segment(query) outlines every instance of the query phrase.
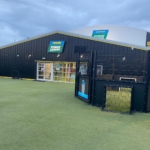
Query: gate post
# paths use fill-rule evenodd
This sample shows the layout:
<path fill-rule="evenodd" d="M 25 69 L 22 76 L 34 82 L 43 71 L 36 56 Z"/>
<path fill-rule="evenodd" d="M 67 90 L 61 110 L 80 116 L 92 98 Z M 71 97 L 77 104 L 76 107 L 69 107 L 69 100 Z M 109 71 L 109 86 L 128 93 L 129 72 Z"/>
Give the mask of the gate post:
<path fill-rule="evenodd" d="M 145 112 L 148 112 L 147 106 L 148 104 L 148 98 L 149 94 L 148 96 L 149 87 L 150 75 L 150 51 L 148 51 L 147 54 L 147 61 L 146 74 L 146 80 L 145 84 L 146 82 L 145 89 L 145 102 L 144 100 L 145 104 Z"/>
<path fill-rule="evenodd" d="M 96 77 L 97 63 L 97 51 L 94 51 L 94 57 L 93 55 L 94 59 L 93 71 L 92 84 L 92 105 L 94 105 L 95 93 L 95 83 Z"/>
<path fill-rule="evenodd" d="M 78 66 L 79 62 L 78 64 L 79 60 L 80 53 L 79 52 L 77 57 L 76 64 L 76 71 L 75 84 L 75 94 L 74 92 L 75 96 L 74 94 L 75 98 L 77 96 L 77 92 L 78 80 L 78 76 L 79 64 Z"/>

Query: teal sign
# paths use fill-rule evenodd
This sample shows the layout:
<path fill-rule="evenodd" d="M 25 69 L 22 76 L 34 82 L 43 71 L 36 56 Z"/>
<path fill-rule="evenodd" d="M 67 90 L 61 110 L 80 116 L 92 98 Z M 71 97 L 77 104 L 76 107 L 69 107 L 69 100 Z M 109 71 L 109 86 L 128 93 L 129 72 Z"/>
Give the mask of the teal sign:
<path fill-rule="evenodd" d="M 102 39 L 106 39 L 108 34 L 109 30 L 94 30 L 92 34 L 92 37 L 101 38 Z"/>
<path fill-rule="evenodd" d="M 63 51 L 64 46 L 65 42 L 66 41 L 50 41 L 49 47 L 48 48 L 48 52 L 53 53 L 62 53 Z"/>

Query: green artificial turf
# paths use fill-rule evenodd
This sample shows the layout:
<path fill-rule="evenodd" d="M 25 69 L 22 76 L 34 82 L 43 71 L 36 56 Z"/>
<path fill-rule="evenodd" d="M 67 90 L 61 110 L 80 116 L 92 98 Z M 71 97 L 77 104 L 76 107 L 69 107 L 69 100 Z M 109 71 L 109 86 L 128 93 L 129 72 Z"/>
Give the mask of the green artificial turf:
<path fill-rule="evenodd" d="M 41 82 L 20 80 L 4 79 L 0 79 L 0 150 L 149 150 L 150 144 L 150 114 L 138 113 L 131 115 L 126 115 L 102 111 L 100 108 L 91 106 L 80 100 L 74 97 L 74 84 L 70 84 L 49 82 Z"/>

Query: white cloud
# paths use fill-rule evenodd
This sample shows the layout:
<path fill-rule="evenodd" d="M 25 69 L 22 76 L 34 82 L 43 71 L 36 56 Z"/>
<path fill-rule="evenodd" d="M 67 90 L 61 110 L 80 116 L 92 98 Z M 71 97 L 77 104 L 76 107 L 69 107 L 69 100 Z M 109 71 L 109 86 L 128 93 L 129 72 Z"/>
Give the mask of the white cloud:
<path fill-rule="evenodd" d="M 0 38 L 0 45 L 8 44 L 14 41 L 15 38 L 18 42 L 21 39 L 25 39 L 28 37 L 32 37 L 38 35 L 55 30 L 62 30 L 67 31 L 86 26 L 96 25 L 103 24 L 111 24 L 127 26 L 139 28 L 144 29 L 150 31 L 149 22 L 150 15 L 149 11 L 149 7 L 150 1 L 146 0 L 139 1 L 135 0 L 128 0 L 124 1 L 116 0 L 92 0 L 94 1 L 78 0 L 74 1 L 68 0 L 25 0 L 0 0 L 0 34 L 2 35 Z"/>

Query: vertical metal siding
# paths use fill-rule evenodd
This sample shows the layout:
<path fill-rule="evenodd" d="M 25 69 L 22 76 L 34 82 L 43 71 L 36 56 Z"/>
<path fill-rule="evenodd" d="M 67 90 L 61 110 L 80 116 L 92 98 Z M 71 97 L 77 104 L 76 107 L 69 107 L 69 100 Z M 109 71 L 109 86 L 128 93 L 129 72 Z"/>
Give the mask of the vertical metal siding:
<path fill-rule="evenodd" d="M 0 50 L 0 76 L 11 76 L 11 71 L 15 69 L 19 70 L 21 74 L 22 78 L 35 78 L 36 76 L 36 65 L 35 60 L 42 60 L 42 57 L 46 57 L 45 61 L 74 61 L 74 63 L 77 59 L 77 55 L 74 52 L 74 46 L 85 46 L 87 47 L 87 51 L 99 51 L 100 56 L 101 55 L 125 55 L 126 57 L 130 57 L 131 59 L 138 58 L 145 58 L 146 56 L 146 51 L 135 50 L 137 49 L 131 50 L 130 48 L 111 44 L 101 42 L 93 41 L 76 37 L 69 36 L 61 34 L 55 34 L 47 36 L 41 38 L 30 41 L 12 46 Z M 57 58 L 57 54 L 53 53 L 47 53 L 47 49 L 50 41 L 52 41 L 53 40 L 62 40 L 66 41 L 66 42 L 63 53 L 59 55 L 61 56 Z M 17 55 L 18 53 L 19 57 L 17 59 Z M 33 55 L 30 58 L 29 55 Z"/>

